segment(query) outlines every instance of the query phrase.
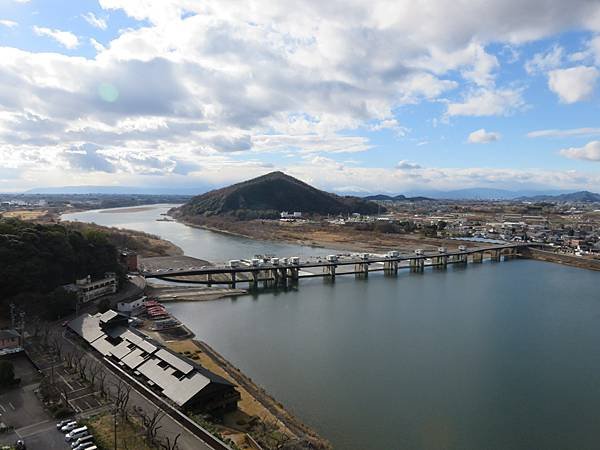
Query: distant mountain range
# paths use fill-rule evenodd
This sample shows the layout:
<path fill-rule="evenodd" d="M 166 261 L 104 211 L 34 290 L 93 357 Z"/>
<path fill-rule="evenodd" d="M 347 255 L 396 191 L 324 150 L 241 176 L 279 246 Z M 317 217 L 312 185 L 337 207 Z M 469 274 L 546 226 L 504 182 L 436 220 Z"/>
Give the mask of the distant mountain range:
<path fill-rule="evenodd" d="M 528 197 L 522 197 L 518 199 L 523 201 L 546 202 L 587 202 L 591 203 L 600 202 L 600 194 L 595 193 L 588 191 L 580 191 L 571 193 L 555 195 L 540 195 Z"/>
<path fill-rule="evenodd" d="M 321 215 L 357 213 L 366 214 L 373 214 L 386 209 L 374 203 L 357 197 L 340 196 L 317 189 L 297 179 L 278 171 L 223 188 L 211 191 L 193 198 L 189 202 L 174 210 L 174 214 L 181 217 L 228 215 L 244 219 L 249 218 L 271 218 L 278 217 L 281 211 L 299 211 L 305 214 L 317 214 Z"/>
<path fill-rule="evenodd" d="M 434 199 L 426 197 L 421 196 L 411 197 L 407 197 L 404 195 L 399 195 L 393 196 L 382 194 L 372 195 L 363 197 L 364 200 L 375 201 L 393 201 L 391 202 L 400 201 L 416 202 L 419 201 L 434 201 Z"/>

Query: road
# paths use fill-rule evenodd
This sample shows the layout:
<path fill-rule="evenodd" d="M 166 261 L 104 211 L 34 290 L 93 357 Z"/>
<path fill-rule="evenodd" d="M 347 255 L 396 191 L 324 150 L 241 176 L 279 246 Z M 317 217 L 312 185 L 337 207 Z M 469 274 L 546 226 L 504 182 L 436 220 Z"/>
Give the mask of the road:
<path fill-rule="evenodd" d="M 108 375 L 106 379 L 108 386 L 114 385 L 121 380 L 132 386 L 128 406 L 131 408 L 135 407 L 140 408 L 147 414 L 152 414 L 158 409 L 164 410 L 163 405 L 157 406 L 160 400 L 156 395 L 146 390 L 130 376 L 102 358 L 100 358 L 90 352 L 86 351 L 85 358 L 101 363 L 105 368 Z M 159 435 L 164 438 L 169 437 L 172 442 L 178 434 L 181 434 L 178 444 L 180 450 L 213 450 L 214 448 L 203 441 L 191 431 L 170 415 L 166 414 L 161 421 Z M 60 334 L 64 346 L 62 351 L 72 351 L 76 348 L 82 350 L 80 346 L 73 341 L 66 331 Z M 115 375 L 115 371 L 119 371 L 119 375 Z M 154 397 L 152 401 L 147 396 Z"/>

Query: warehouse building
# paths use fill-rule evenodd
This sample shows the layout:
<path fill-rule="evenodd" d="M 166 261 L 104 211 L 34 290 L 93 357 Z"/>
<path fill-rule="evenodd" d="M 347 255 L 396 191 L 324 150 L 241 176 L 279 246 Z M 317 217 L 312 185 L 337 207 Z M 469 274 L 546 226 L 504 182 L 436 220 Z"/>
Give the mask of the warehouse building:
<path fill-rule="evenodd" d="M 212 412 L 222 412 L 236 409 L 240 397 L 233 384 L 211 372 L 196 363 L 173 352 L 129 326 L 127 317 L 112 310 L 101 314 L 91 315 L 85 314 L 69 322 L 69 328 L 76 333 L 92 347 L 106 358 L 127 371 L 156 393 L 165 397 L 182 409 Z"/>

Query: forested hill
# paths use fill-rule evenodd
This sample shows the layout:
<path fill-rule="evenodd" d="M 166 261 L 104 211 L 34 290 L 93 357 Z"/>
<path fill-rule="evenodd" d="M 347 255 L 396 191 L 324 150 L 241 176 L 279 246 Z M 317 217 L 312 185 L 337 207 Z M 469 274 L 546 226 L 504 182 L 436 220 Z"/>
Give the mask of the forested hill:
<path fill-rule="evenodd" d="M 13 301 L 24 309 L 40 308 L 40 314 L 47 313 L 53 302 L 64 301 L 59 295 L 54 295 L 53 291 L 58 287 L 90 274 L 94 277 L 100 276 L 109 271 L 123 274 L 123 269 L 119 266 L 117 248 L 108 241 L 105 234 L 92 230 L 77 231 L 63 225 L 43 225 L 12 219 L 0 219 L 0 308 L 6 311 L 7 304 Z M 55 305 L 60 308 L 65 305 Z"/>
<path fill-rule="evenodd" d="M 224 188 L 212 191 L 193 198 L 189 202 L 173 211 L 174 216 L 186 217 L 220 215 L 226 215 L 243 219 L 266 218 L 278 218 L 281 211 L 299 211 L 304 214 L 331 215 L 355 213 L 372 214 L 386 210 L 377 204 L 355 197 L 344 197 L 319 190 L 299 180 L 281 172 L 274 172 Z"/>

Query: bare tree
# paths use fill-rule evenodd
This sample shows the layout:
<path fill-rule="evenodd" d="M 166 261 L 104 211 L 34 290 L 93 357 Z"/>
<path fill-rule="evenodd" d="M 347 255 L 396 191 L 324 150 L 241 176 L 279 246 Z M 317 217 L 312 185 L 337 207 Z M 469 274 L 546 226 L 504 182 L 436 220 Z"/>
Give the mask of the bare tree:
<path fill-rule="evenodd" d="M 70 369 L 74 367 L 76 355 L 74 351 L 67 351 L 63 353 L 64 357 L 64 360 L 67 365 L 67 368 Z"/>
<path fill-rule="evenodd" d="M 116 390 L 115 395 L 115 407 L 122 417 L 122 418 L 127 419 L 127 406 L 129 401 L 131 390 L 131 386 L 119 379 L 117 383 L 113 384 Z"/>
<path fill-rule="evenodd" d="M 82 362 L 85 361 L 85 355 L 82 351 L 78 350 L 74 350 L 73 362 L 73 366 L 76 370 L 80 372 L 82 364 L 86 364 Z"/>
<path fill-rule="evenodd" d="M 104 370 L 100 370 L 97 375 L 100 394 L 103 396 L 107 395 L 106 388 L 106 382 L 107 372 Z"/>
<path fill-rule="evenodd" d="M 86 368 L 87 368 L 89 364 L 89 360 L 87 358 L 83 357 L 79 360 L 78 366 L 78 370 L 80 378 L 84 380 L 87 380 L 86 373 Z"/>
<path fill-rule="evenodd" d="M 98 363 L 91 361 L 88 367 L 88 371 L 90 383 L 91 383 L 92 387 L 94 387 L 96 379 L 98 378 L 99 374 L 103 371 L 101 367 Z"/>
<path fill-rule="evenodd" d="M 50 346 L 52 350 L 56 355 L 59 359 L 61 359 L 63 350 L 63 345 L 61 340 L 60 337 L 54 336 L 50 339 Z"/>
<path fill-rule="evenodd" d="M 165 414 L 162 410 L 158 408 L 151 414 L 147 414 L 142 408 L 138 408 L 137 411 L 141 419 L 146 433 L 146 437 L 149 443 L 155 444 L 158 431 L 161 427 L 159 424 Z"/>
<path fill-rule="evenodd" d="M 172 441 L 171 440 L 167 435 L 166 439 L 166 443 L 165 441 L 161 441 L 160 443 L 160 447 L 165 450 L 178 450 L 178 443 L 177 443 L 182 433 L 178 433 Z"/>

